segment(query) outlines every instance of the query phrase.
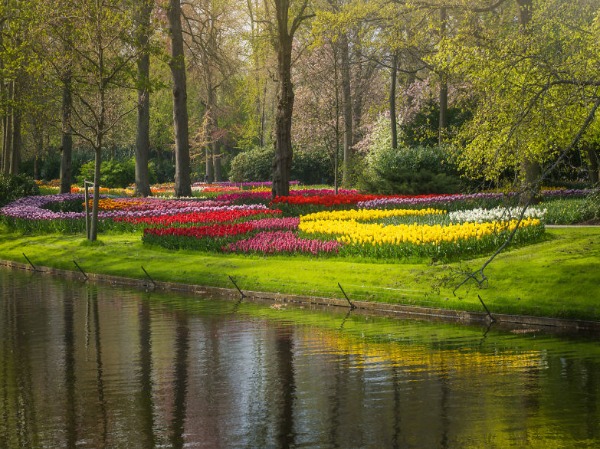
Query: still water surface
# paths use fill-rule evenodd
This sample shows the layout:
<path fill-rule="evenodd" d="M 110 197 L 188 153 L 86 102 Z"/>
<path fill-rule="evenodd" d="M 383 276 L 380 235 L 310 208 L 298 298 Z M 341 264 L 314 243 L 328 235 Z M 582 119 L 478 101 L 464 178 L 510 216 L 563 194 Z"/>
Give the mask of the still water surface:
<path fill-rule="evenodd" d="M 212 300 L 176 294 L 161 294 L 60 280 L 36 274 L 0 269 L 0 448 L 289 448 L 600 448 L 600 350 L 597 337 L 558 336 L 530 330 L 504 331 L 473 326 L 371 317 L 341 310 L 330 312 L 296 308 L 278 309 L 252 303 Z"/>

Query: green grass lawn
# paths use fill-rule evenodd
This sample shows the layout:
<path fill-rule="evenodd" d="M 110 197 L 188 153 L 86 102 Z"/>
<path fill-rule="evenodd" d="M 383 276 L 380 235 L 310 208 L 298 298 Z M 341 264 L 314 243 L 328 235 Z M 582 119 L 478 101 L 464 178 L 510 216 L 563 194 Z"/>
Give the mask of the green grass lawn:
<path fill-rule="evenodd" d="M 480 258 L 447 264 L 415 263 L 385 263 L 357 259 L 294 257 L 263 257 L 213 254 L 190 251 L 174 251 L 142 245 L 139 234 L 108 234 L 99 236 L 99 243 L 91 245 L 80 235 L 22 235 L 0 226 L 0 259 L 26 263 L 24 252 L 35 265 L 75 270 L 74 260 L 87 272 L 139 278 L 144 278 L 143 266 L 155 280 L 233 288 L 229 275 L 244 290 L 343 298 L 338 282 L 351 299 L 416 305 L 460 310 L 483 311 L 477 295 L 481 296 L 492 313 L 503 313 L 600 320 L 600 228 L 554 228 L 546 230 L 549 238 L 543 242 L 502 253 L 487 269 L 488 285 L 480 289 L 472 280 L 453 293 L 454 289 L 465 276 L 460 273 L 476 270 L 486 259 Z"/>

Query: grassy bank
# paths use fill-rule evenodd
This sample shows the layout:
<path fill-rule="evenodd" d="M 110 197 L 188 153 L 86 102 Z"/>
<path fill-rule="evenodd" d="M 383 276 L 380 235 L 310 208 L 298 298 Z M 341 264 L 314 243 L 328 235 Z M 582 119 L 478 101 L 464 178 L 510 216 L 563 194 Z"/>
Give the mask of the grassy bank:
<path fill-rule="evenodd" d="M 0 227 L 0 259 L 25 262 L 24 253 L 37 265 L 75 270 L 74 260 L 88 272 L 140 278 L 144 277 L 142 265 L 155 280 L 233 288 L 229 276 L 233 277 L 241 288 L 247 290 L 342 298 L 339 282 L 351 299 L 398 303 L 461 310 L 483 311 L 477 295 L 481 295 L 492 313 L 502 313 L 600 320 L 600 228 L 554 228 L 548 230 L 549 239 L 540 243 L 510 251 L 499 256 L 486 271 L 489 281 L 486 288 L 481 289 L 469 282 L 453 295 L 453 288 L 464 278 L 459 272 L 477 269 L 485 259 L 474 259 L 448 265 L 419 263 L 373 263 L 358 259 L 316 259 L 302 256 L 290 257 L 277 256 L 271 257 L 222 255 L 188 251 L 174 251 L 142 245 L 139 234 L 101 235 L 99 244 L 89 245 L 81 235 L 22 235 Z"/>

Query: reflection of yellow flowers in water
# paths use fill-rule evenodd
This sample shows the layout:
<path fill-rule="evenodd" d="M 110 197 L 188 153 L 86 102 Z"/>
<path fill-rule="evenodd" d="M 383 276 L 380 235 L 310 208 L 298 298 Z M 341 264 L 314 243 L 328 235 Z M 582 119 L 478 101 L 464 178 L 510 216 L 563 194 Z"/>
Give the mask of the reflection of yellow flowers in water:
<path fill-rule="evenodd" d="M 540 367 L 545 362 L 538 351 L 532 351 L 516 352 L 512 351 L 500 352 L 488 352 L 446 349 L 442 350 L 436 350 L 424 345 L 412 344 L 407 345 L 371 342 L 333 334 L 329 332 L 324 331 L 317 334 L 311 334 L 310 339 L 319 339 L 321 343 L 312 347 L 327 348 L 322 351 L 329 354 L 336 353 L 340 355 L 352 355 L 355 367 L 366 368 L 373 365 L 382 365 L 395 366 L 412 373 L 441 371 L 445 369 L 456 371 L 499 372 L 517 371 L 528 368 Z"/>
<path fill-rule="evenodd" d="M 438 245 L 444 242 L 457 242 L 462 240 L 475 239 L 505 231 L 512 231 L 517 227 L 518 220 L 488 222 L 484 223 L 466 223 L 443 225 L 410 224 L 386 225 L 379 223 L 361 223 L 355 219 L 325 219 L 307 220 L 302 215 L 299 226 L 301 231 L 311 234 L 324 234 L 335 235 L 338 241 L 345 244 L 364 245 L 370 245 L 374 246 L 387 244 L 396 245 L 406 243 L 419 245 L 430 244 Z M 520 223 L 519 228 L 541 225 L 540 219 L 527 218 Z"/>

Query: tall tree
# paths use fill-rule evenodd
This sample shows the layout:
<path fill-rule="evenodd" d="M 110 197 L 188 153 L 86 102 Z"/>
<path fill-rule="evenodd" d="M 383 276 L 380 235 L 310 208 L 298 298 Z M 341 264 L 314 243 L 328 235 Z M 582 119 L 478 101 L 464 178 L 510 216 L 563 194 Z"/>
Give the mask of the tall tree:
<path fill-rule="evenodd" d="M 71 123 L 73 105 L 72 84 L 72 63 L 71 59 L 73 42 L 66 43 L 70 38 L 72 26 L 69 16 L 67 15 L 63 18 L 64 22 L 61 27 L 64 27 L 66 32 L 63 35 L 65 40 L 62 45 L 65 59 L 63 68 L 58 68 L 62 85 L 61 132 L 61 154 L 60 177 L 60 193 L 69 193 L 73 182 L 72 167 L 73 136 L 71 128 Z"/>
<path fill-rule="evenodd" d="M 69 49 L 78 65 L 76 83 L 73 87 L 72 92 L 74 99 L 70 129 L 77 136 L 91 146 L 95 154 L 94 188 L 91 226 L 88 235 L 89 240 L 96 241 L 98 232 L 98 210 L 102 156 L 107 136 L 131 110 L 122 110 L 114 94 L 117 89 L 126 86 L 133 86 L 134 82 L 131 76 L 133 63 L 136 57 L 132 37 L 133 23 L 131 15 L 126 9 L 123 0 L 83 0 L 75 4 L 71 12 L 77 27 L 56 28 L 57 35 Z"/>
<path fill-rule="evenodd" d="M 221 140 L 224 134 L 219 127 L 219 119 L 222 114 L 221 98 L 223 89 L 231 88 L 231 79 L 235 71 L 234 67 L 239 66 L 240 60 L 232 54 L 241 54 L 238 31 L 242 26 L 236 16 L 237 9 L 230 0 L 195 0 L 189 7 L 184 9 L 185 27 L 187 47 L 191 57 L 190 64 L 202 87 L 200 94 L 204 112 L 201 129 L 197 135 L 199 145 L 205 153 L 206 180 L 210 182 L 222 180 L 221 156 L 222 150 Z"/>
<path fill-rule="evenodd" d="M 268 104 L 269 102 L 268 95 L 270 91 L 271 79 L 268 72 L 267 63 L 271 49 L 267 39 L 263 39 L 265 33 L 267 33 L 269 28 L 261 18 L 260 4 L 262 0 L 247 0 L 247 11 L 250 28 L 247 39 L 251 49 L 252 55 L 250 70 L 251 76 L 247 82 L 249 90 L 254 97 L 253 102 L 252 114 L 249 115 L 248 126 L 249 130 L 247 139 L 261 147 L 266 146 L 267 136 L 267 121 L 269 112 Z"/>
<path fill-rule="evenodd" d="M 273 42 L 277 55 L 278 93 L 278 101 L 275 125 L 275 157 L 273 163 L 273 174 L 272 193 L 273 197 L 280 196 L 288 196 L 293 152 L 291 131 L 294 101 L 294 90 L 292 82 L 292 55 L 294 36 L 303 22 L 313 16 L 308 10 L 309 0 L 271 0 L 274 4 L 275 23 L 273 25 Z M 291 6 L 296 6 L 292 10 Z"/>
<path fill-rule="evenodd" d="M 522 161 L 522 176 L 523 184 L 522 203 L 527 204 L 533 201 L 541 186 L 541 182 L 540 178 L 542 170 L 540 162 L 532 157 L 525 157 Z M 533 9 L 533 0 L 517 0 L 519 12 L 519 16 L 520 33 L 526 36 L 529 32 L 529 27 L 532 19 Z"/>
<path fill-rule="evenodd" d="M 150 147 L 150 57 L 149 44 L 151 33 L 151 15 L 154 1 L 149 0 L 138 0 L 134 3 L 135 13 L 135 43 L 138 50 L 137 67 L 137 117 L 135 163 L 135 195 L 146 197 L 151 195 L 149 167 Z"/>
<path fill-rule="evenodd" d="M 350 184 L 350 167 L 351 151 L 354 144 L 353 121 L 352 93 L 351 78 L 349 39 L 346 33 L 342 33 L 338 40 L 340 59 L 340 66 L 342 90 L 342 99 L 344 131 L 343 151 L 342 184 L 347 188 Z"/>
<path fill-rule="evenodd" d="M 25 105 L 22 98 L 24 79 L 27 75 L 27 70 L 31 62 L 29 48 L 29 31 L 33 18 L 31 5 L 21 5 L 17 0 L 4 0 L 0 7 L 0 81 L 2 85 L 0 92 L 0 111 L 2 111 L 2 150 L 1 154 L 2 172 L 6 174 L 18 174 L 21 157 L 21 147 L 22 141 L 21 134 L 22 116 Z"/>
<path fill-rule="evenodd" d="M 191 174 L 189 142 L 189 128 L 187 102 L 187 90 L 186 71 L 181 16 L 181 7 L 180 0 L 169 0 L 168 9 L 169 32 L 171 40 L 171 56 L 169 64 L 171 69 L 172 78 L 173 106 L 173 113 L 175 137 L 175 195 L 179 197 L 192 195 L 191 188 Z"/>
<path fill-rule="evenodd" d="M 439 145 L 442 145 L 445 139 L 445 135 L 448 124 L 448 79 L 447 75 L 443 70 L 439 75 L 440 79 L 439 96 L 439 114 L 438 137 Z M 442 6 L 440 9 L 440 38 L 442 39 L 446 38 L 447 30 L 448 12 L 446 7 Z"/>
<path fill-rule="evenodd" d="M 462 168 L 470 175 L 495 181 L 512 172 L 516 174 L 515 182 L 524 186 L 523 202 L 529 201 L 541 184 L 544 176 L 566 152 L 574 150 L 594 122 L 600 96 L 600 78 L 587 68 L 599 64 L 600 54 L 592 36 L 597 36 L 598 11 L 596 2 L 588 0 L 579 0 L 567 3 L 556 0 L 537 2 L 519 0 L 514 2 L 504 2 L 494 10 L 473 11 L 462 24 L 460 34 L 446 43 L 438 62 L 468 83 L 478 97 L 474 117 L 462 130 L 457 143 L 463 144 L 459 156 Z M 461 54 L 461 58 L 450 58 L 455 54 Z"/>

